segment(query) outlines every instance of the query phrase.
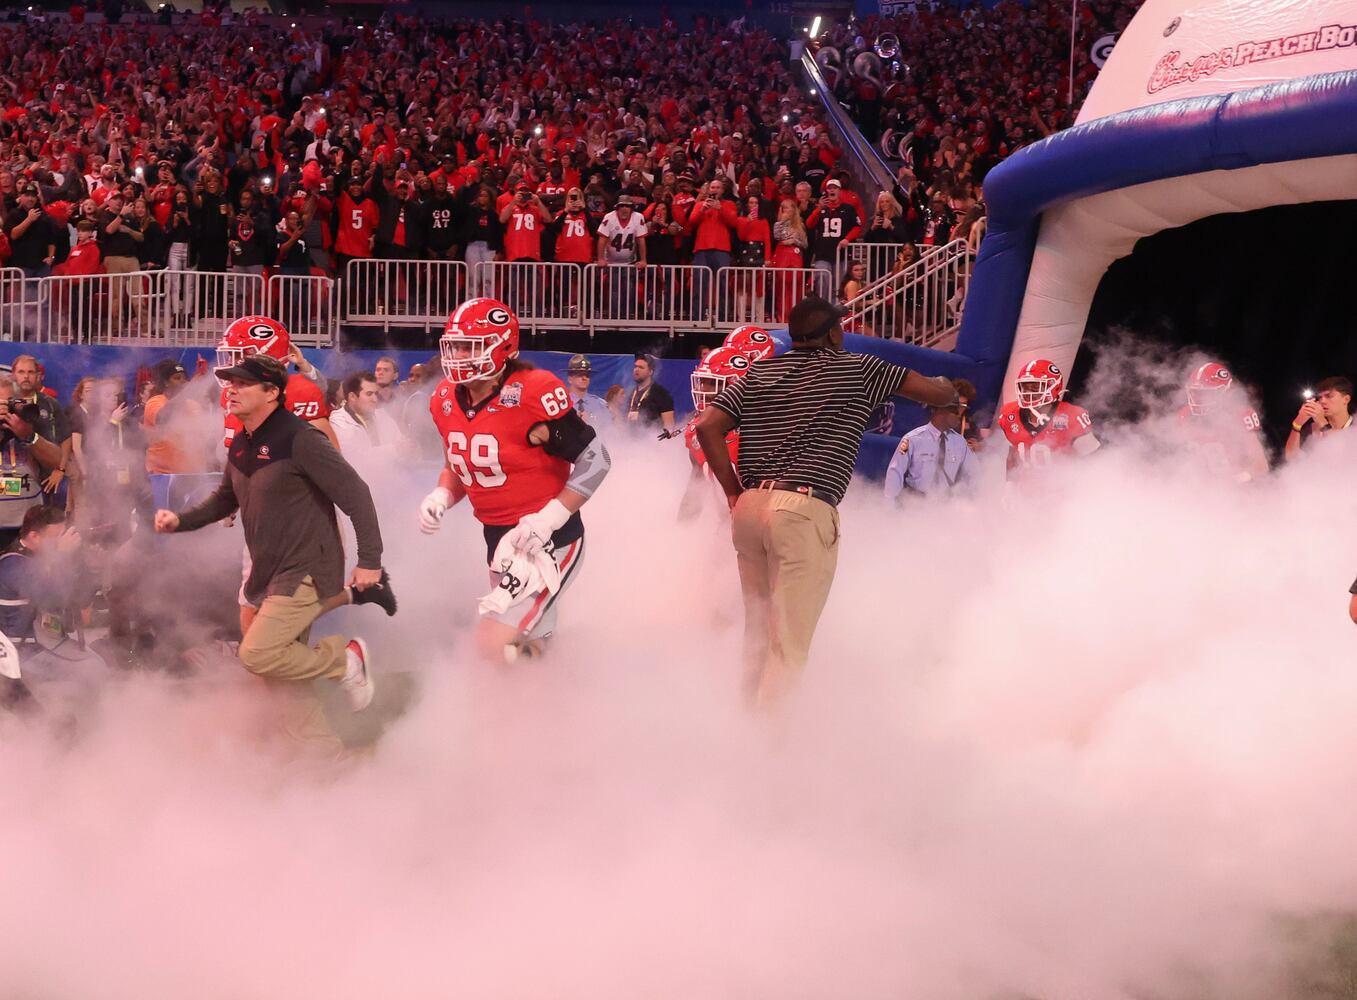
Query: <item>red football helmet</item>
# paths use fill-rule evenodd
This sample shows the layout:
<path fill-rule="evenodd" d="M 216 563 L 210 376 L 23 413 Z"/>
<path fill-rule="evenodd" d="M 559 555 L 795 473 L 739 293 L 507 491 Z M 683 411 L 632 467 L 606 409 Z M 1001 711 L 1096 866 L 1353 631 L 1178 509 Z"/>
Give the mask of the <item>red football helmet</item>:
<path fill-rule="evenodd" d="M 440 354 L 444 373 L 451 382 L 458 383 L 494 378 L 503 372 L 508 361 L 518 355 L 520 332 L 518 319 L 512 310 L 502 302 L 489 298 L 474 298 L 459 306 L 448 321 L 440 341 Z"/>
<path fill-rule="evenodd" d="M 217 367 L 222 368 L 232 367 L 249 355 L 265 354 L 287 364 L 290 347 L 290 336 L 283 324 L 271 318 L 260 316 L 247 316 L 237 319 L 228 325 L 217 347 Z"/>
<path fill-rule="evenodd" d="M 766 330 L 753 325 L 746 325 L 737 328 L 728 335 L 723 342 L 722 347 L 736 349 L 752 360 L 759 360 L 773 356 L 776 344 Z"/>
<path fill-rule="evenodd" d="M 738 348 L 730 347 L 721 347 L 712 351 L 692 373 L 690 383 L 696 411 L 700 414 L 711 401 L 727 384 L 746 375 L 754 361 Z"/>
<path fill-rule="evenodd" d="M 1203 415 L 1210 411 L 1224 394 L 1229 391 L 1233 384 L 1233 377 L 1231 371 L 1223 365 L 1215 362 L 1207 362 L 1196 368 L 1189 379 L 1186 388 L 1189 410 L 1194 415 Z"/>
<path fill-rule="evenodd" d="M 1034 409 L 1053 404 L 1058 403 L 1064 394 L 1063 375 L 1060 369 L 1048 360 L 1038 359 L 1030 362 L 1020 370 L 1016 380 L 1016 395 L 1019 406 L 1025 409 Z"/>

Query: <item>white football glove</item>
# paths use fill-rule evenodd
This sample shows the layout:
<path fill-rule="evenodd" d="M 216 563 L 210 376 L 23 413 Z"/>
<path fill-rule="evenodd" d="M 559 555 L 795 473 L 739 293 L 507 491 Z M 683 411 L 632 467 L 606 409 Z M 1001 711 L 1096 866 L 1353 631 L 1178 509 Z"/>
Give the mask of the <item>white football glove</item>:
<path fill-rule="evenodd" d="M 552 535 L 570 519 L 571 513 L 559 500 L 553 499 L 537 512 L 522 517 L 516 526 L 504 537 L 516 551 L 531 555 L 542 549 L 550 540 Z"/>
<path fill-rule="evenodd" d="M 452 502 L 451 492 L 446 488 L 440 486 L 436 488 L 421 501 L 418 511 L 420 529 L 423 533 L 432 534 L 438 530 L 445 512 Z"/>

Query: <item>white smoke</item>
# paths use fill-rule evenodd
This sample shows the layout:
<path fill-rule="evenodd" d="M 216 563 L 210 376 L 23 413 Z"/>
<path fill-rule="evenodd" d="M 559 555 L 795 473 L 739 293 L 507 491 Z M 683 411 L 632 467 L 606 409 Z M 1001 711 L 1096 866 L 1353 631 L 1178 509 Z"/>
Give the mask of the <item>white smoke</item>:
<path fill-rule="evenodd" d="M 798 698 L 776 717 L 751 717 L 739 703 L 739 591 L 723 515 L 675 523 L 687 462 L 679 443 L 615 443 L 613 474 L 586 510 L 589 549 L 549 660 L 498 670 L 476 663 L 464 638 L 485 579 L 483 541 L 467 510 L 455 508 L 432 541 L 415 530 L 416 487 L 384 527 L 400 615 L 350 608 L 335 622 L 366 635 L 378 660 L 380 735 L 371 751 L 337 763 L 299 758 L 275 725 L 275 703 L 260 683 L 229 663 L 185 680 L 138 674 L 109 682 L 98 707 L 60 740 L 45 725 L 0 727 L 6 761 L 0 787 L 0 959 L 6 996 L 60 1000 L 432 997 L 751 1000 L 911 1000 L 1285 997 L 1316 944 L 1311 919 L 1357 908 L 1357 816 L 1345 800 L 1357 751 L 1357 688 L 1345 602 L 1357 532 L 1350 510 L 1352 456 L 1341 449 L 1244 489 L 1198 473 L 1164 447 L 1135 447 L 1124 432 L 1120 444 L 1057 476 L 1042 501 L 1004 500 L 994 466 L 973 498 L 896 510 L 859 483 L 843 509 L 844 541 L 835 585 Z M 410 680 L 418 691 L 401 715 L 392 704 Z"/>

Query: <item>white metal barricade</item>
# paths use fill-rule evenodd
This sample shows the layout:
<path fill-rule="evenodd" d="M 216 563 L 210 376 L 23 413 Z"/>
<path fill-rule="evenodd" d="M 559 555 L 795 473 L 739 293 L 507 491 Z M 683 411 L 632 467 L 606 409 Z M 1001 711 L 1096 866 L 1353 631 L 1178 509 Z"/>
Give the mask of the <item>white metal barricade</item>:
<path fill-rule="evenodd" d="M 269 279 L 266 288 L 266 314 L 282 323 L 288 331 L 292 340 L 302 346 L 315 347 L 330 347 L 335 343 L 338 323 L 337 299 L 334 280 L 326 276 L 273 274 Z"/>
<path fill-rule="evenodd" d="M 716 322 L 719 327 L 727 328 L 750 323 L 762 326 L 777 326 L 786 324 L 792 308 L 809 293 L 832 299 L 835 291 L 833 277 L 825 268 L 728 267 L 720 270 L 716 278 L 717 297 Z"/>
<path fill-rule="evenodd" d="M 159 271 L 161 290 L 158 298 L 162 337 L 166 343 L 177 345 L 211 345 L 217 342 L 230 322 L 242 316 L 265 313 L 264 278 L 260 275 L 240 272 Z"/>
<path fill-rule="evenodd" d="M 846 305 L 849 311 L 842 324 L 845 331 L 908 341 L 929 347 L 945 339 L 958 328 L 969 276 L 970 253 L 965 241 L 958 240 L 931 251 L 909 268 L 872 284 Z"/>
<path fill-rule="evenodd" d="M 866 265 L 865 282 L 870 283 L 883 279 L 891 273 L 900 250 L 908 244 L 898 243 L 872 243 L 859 240 L 849 243 L 840 243 L 837 249 L 837 279 L 840 283 L 847 277 L 852 263 L 862 263 Z M 915 245 L 916 260 L 939 248 Z"/>
<path fill-rule="evenodd" d="M 162 313 L 163 297 L 163 273 L 158 271 L 133 272 L 77 276 L 51 276 L 39 280 L 38 325 L 35 339 L 49 343 L 84 344 L 137 344 L 166 342 Z"/>
<path fill-rule="evenodd" d="M 37 281 L 25 278 L 23 271 L 17 268 L 2 268 L 0 272 L 0 338 L 18 340 L 35 334 L 39 323 L 37 305 L 39 293 Z"/>
<path fill-rule="evenodd" d="M 981 215 L 973 224 L 967 236 L 967 240 L 968 246 L 973 256 L 977 255 L 987 229 L 987 218 Z"/>
<path fill-rule="evenodd" d="M 386 329 L 396 326 L 419 326 L 429 329 L 441 327 L 451 313 L 467 296 L 467 268 L 462 261 L 377 259 L 356 259 L 348 262 L 338 290 L 340 319 L 343 323 L 359 326 L 379 326 Z"/>
<path fill-rule="evenodd" d="M 517 262 L 490 261 L 477 263 L 473 284 L 481 296 L 493 297 L 509 305 L 516 313 L 522 325 L 534 327 L 561 326 L 579 326 L 585 312 L 582 288 L 583 268 L 576 263 L 523 261 Z"/>
<path fill-rule="evenodd" d="M 661 329 L 670 331 L 711 329 L 715 321 L 714 297 L 717 293 L 718 276 L 708 268 L 690 265 L 650 265 L 642 269 L 633 264 L 591 264 L 585 270 L 587 325 L 591 328 Z"/>

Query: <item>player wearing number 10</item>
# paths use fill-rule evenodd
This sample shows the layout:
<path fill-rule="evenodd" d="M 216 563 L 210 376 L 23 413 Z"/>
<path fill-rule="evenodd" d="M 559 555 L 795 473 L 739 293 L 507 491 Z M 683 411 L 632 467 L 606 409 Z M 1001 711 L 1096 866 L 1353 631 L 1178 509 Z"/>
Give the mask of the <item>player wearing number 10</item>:
<path fill-rule="evenodd" d="M 508 557 L 537 558 L 543 551 L 550 556 L 561 584 L 554 591 L 544 586 L 515 594 L 508 608 L 482 611 L 477 630 L 478 647 L 490 659 L 536 654 L 554 626 L 558 599 L 576 575 L 584 550 L 584 530 L 579 510 L 607 475 L 611 459 L 594 431 L 571 406 L 567 390 L 557 377 L 518 360 L 519 326 L 515 313 L 499 301 L 481 297 L 462 304 L 449 320 L 439 344 L 445 378 L 431 396 L 431 414 L 447 453 L 437 487 L 420 503 L 420 526 L 428 534 L 438 529 L 447 508 L 466 496 L 483 527 L 488 561 L 499 568 Z M 501 585 L 502 573 L 491 572 L 492 585 Z"/>
<path fill-rule="evenodd" d="M 1050 465 L 1056 455 L 1067 452 L 1085 456 L 1100 448 L 1100 442 L 1092 431 L 1092 419 L 1084 409 L 1064 401 L 1063 373 L 1051 361 L 1040 359 L 1026 363 L 1016 378 L 1016 401 L 1008 403 L 999 412 L 995 421 L 1011 445 L 1006 464 L 1010 479 L 1017 478 L 1029 471 Z"/>

